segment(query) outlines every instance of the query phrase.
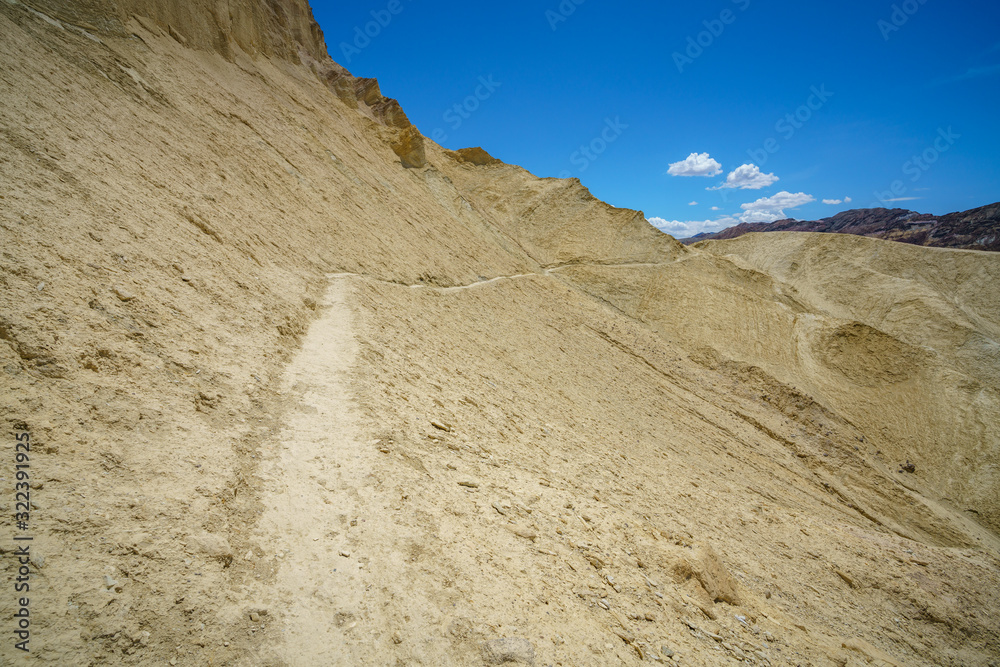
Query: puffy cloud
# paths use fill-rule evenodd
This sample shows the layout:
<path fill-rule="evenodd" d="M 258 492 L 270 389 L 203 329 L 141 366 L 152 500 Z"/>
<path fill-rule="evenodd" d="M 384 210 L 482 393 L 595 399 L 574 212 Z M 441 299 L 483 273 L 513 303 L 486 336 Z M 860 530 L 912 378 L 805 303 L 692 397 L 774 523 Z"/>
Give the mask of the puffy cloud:
<path fill-rule="evenodd" d="M 823 199 L 821 203 L 828 205 L 833 205 L 848 204 L 852 202 L 852 200 L 850 197 L 846 197 L 842 200 L 838 199 Z"/>
<path fill-rule="evenodd" d="M 713 211 L 717 211 L 721 210 L 721 208 L 717 206 L 712 206 L 711 209 Z"/>
<path fill-rule="evenodd" d="M 803 193 L 790 193 L 786 191 L 782 191 L 771 197 L 762 198 L 752 202 L 740 205 L 744 212 L 740 217 L 740 221 L 749 223 L 760 222 L 767 223 L 786 218 L 785 209 L 791 209 L 816 201 L 813 196 Z"/>
<path fill-rule="evenodd" d="M 710 190 L 731 189 L 752 189 L 757 190 L 771 185 L 780 179 L 772 173 L 768 174 L 762 173 L 757 165 L 751 164 L 744 164 L 728 174 L 726 182 L 716 187 L 706 189 Z"/>
<path fill-rule="evenodd" d="M 698 202 L 697 201 L 696 201 L 689 202 L 688 206 L 697 206 L 698 204 Z"/>
<path fill-rule="evenodd" d="M 667 173 L 672 176 L 685 176 L 690 177 L 694 176 L 711 177 L 716 176 L 722 172 L 722 166 L 707 153 L 692 153 L 685 160 L 670 164 L 669 168 Z"/>
<path fill-rule="evenodd" d="M 730 216 L 724 216 L 714 220 L 694 221 L 679 221 L 675 220 L 669 221 L 662 218 L 654 217 L 647 220 L 653 226 L 677 238 L 689 238 L 703 232 L 715 232 L 738 224 L 739 220 Z"/>

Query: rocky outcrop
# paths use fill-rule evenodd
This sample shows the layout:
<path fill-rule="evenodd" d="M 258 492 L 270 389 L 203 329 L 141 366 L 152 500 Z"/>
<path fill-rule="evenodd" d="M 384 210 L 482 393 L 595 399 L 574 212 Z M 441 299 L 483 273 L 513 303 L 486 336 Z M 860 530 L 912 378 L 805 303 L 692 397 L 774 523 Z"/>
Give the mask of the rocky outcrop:
<path fill-rule="evenodd" d="M 393 150 L 400 159 L 404 167 L 415 168 L 426 166 L 427 162 L 424 144 L 424 138 L 414 126 L 410 126 L 399 131 L 395 140 L 390 143 Z"/>
<path fill-rule="evenodd" d="M 461 163 L 468 163 L 477 166 L 485 166 L 502 164 L 502 161 L 492 156 L 481 147 L 471 147 L 457 150 L 458 151 L 448 151 L 447 155 L 452 158 Z"/>

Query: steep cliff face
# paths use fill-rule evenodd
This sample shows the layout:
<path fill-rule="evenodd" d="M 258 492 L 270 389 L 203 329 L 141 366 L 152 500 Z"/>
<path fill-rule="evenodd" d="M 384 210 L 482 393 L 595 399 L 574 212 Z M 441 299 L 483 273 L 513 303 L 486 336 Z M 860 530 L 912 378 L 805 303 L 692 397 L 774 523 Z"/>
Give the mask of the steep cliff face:
<path fill-rule="evenodd" d="M 167 32 L 180 43 L 193 48 L 213 51 L 231 60 L 237 47 L 246 53 L 297 60 L 300 46 L 316 59 L 327 59 L 323 35 L 306 0 L 194 0 L 183 2 L 168 0 L 26 0 L 24 4 L 57 19 L 82 28 L 109 35 L 126 36 L 130 33 L 129 24 L 132 20 L 148 21 L 146 28 L 156 26 Z"/>
<path fill-rule="evenodd" d="M 1000 256 L 805 234 L 686 247 L 649 226 L 640 212 L 607 206 L 574 180 L 540 179 L 477 148 L 448 152 L 422 136 L 374 80 L 356 78 L 327 58 L 305 4 L 14 2 L 0 2 L 0 408 L 8 457 L 16 435 L 30 435 L 30 517 L 19 528 L 10 487 L 2 489 L 1 535 L 31 535 L 31 661 L 52 664 L 473 664 L 504 659 L 550 664 L 642 664 L 673 652 L 683 664 L 987 664 L 998 657 L 1000 568 L 996 523 Z M 13 618 L 18 601 L 0 594 L 0 618 Z M 0 662 L 15 664 L 24 656 L 4 640 Z M 10 583 L 21 565 L 4 556 L 1 579 Z"/>

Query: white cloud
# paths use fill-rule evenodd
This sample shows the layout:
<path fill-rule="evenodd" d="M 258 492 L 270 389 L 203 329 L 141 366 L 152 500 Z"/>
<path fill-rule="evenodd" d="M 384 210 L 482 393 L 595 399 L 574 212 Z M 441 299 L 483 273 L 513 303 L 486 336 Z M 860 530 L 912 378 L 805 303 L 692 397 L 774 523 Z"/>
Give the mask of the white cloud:
<path fill-rule="evenodd" d="M 845 197 L 843 200 L 839 199 L 823 199 L 821 203 L 828 205 L 835 205 L 848 204 L 852 202 L 852 199 L 849 197 Z"/>
<path fill-rule="evenodd" d="M 653 226 L 677 238 L 689 238 L 703 232 L 715 232 L 738 224 L 739 220 L 731 216 L 724 216 L 714 220 L 694 221 L 668 221 L 662 218 L 654 217 L 647 220 Z"/>
<path fill-rule="evenodd" d="M 688 206 L 697 206 L 698 204 L 698 202 L 697 201 L 696 201 L 689 202 Z"/>
<path fill-rule="evenodd" d="M 895 198 L 881 200 L 887 202 L 897 202 L 917 200 L 922 199 L 921 197 L 901 197 Z"/>
<path fill-rule="evenodd" d="M 848 204 L 852 202 L 852 198 L 850 197 L 845 197 L 844 202 Z"/>
<path fill-rule="evenodd" d="M 786 191 L 782 191 L 771 197 L 762 198 L 750 203 L 740 205 L 744 212 L 740 217 L 740 221 L 749 223 L 758 222 L 770 223 L 787 217 L 783 209 L 791 209 L 816 201 L 813 196 L 803 193 L 790 193 Z"/>
<path fill-rule="evenodd" d="M 685 160 L 670 164 L 667 174 L 674 176 L 694 176 L 711 177 L 716 176 L 722 172 L 722 167 L 720 163 L 710 157 L 709 153 L 692 153 Z"/>
<path fill-rule="evenodd" d="M 772 173 L 768 174 L 762 173 L 757 165 L 751 164 L 744 164 L 728 174 L 726 182 L 716 187 L 706 189 L 710 190 L 731 189 L 752 189 L 757 190 L 771 185 L 780 179 Z"/>
<path fill-rule="evenodd" d="M 713 211 L 717 211 L 721 210 L 721 208 L 717 206 L 712 206 L 711 209 Z"/>

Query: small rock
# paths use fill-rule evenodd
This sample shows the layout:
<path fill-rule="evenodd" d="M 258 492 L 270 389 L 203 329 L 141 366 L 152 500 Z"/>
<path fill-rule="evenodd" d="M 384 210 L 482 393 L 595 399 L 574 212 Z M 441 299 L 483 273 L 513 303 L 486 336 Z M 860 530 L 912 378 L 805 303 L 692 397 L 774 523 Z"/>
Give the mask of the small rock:
<path fill-rule="evenodd" d="M 260 621 L 260 615 L 256 612 L 250 612 L 249 617 L 250 621 L 254 623 L 256 623 Z"/>
<path fill-rule="evenodd" d="M 900 472 L 915 473 L 915 465 L 908 460 L 907 460 L 905 464 L 901 464 L 900 468 Z"/>
<path fill-rule="evenodd" d="M 233 551 L 227 540 L 223 537 L 219 535 L 207 532 L 203 532 L 198 534 L 192 535 L 187 538 L 187 549 L 188 553 L 201 553 L 206 555 L 211 558 L 221 561 L 224 565 L 228 566 L 233 560 Z"/>
<path fill-rule="evenodd" d="M 351 556 L 351 552 L 347 550 L 341 550 L 340 552 L 339 550 L 339 555 L 345 558 L 350 558 Z"/>
<path fill-rule="evenodd" d="M 105 575 L 104 578 L 105 587 L 110 589 L 118 586 L 118 582 L 113 578 L 109 575 Z"/>
<path fill-rule="evenodd" d="M 506 526 L 508 530 L 517 536 L 535 542 L 538 538 L 538 534 L 531 530 L 514 526 Z"/>
<path fill-rule="evenodd" d="M 392 640 L 394 644 L 401 644 L 403 640 L 402 637 L 398 631 L 395 631 L 392 636 Z"/>
<path fill-rule="evenodd" d="M 834 569 L 835 573 L 851 588 L 855 588 L 855 582 L 853 578 L 849 575 L 839 569 Z"/>
<path fill-rule="evenodd" d="M 441 422 L 432 420 L 430 423 L 435 428 L 446 432 L 450 432 L 454 429 L 451 425 Z"/>
<path fill-rule="evenodd" d="M 490 665 L 500 665 L 508 663 L 534 665 L 535 659 L 535 651 L 532 645 L 526 638 L 501 638 L 486 642 L 481 645 L 481 653 L 485 662 Z"/>
<path fill-rule="evenodd" d="M 665 645 L 662 645 L 660 650 L 665 657 L 670 658 L 674 656 L 674 652 L 670 648 Z"/>
<path fill-rule="evenodd" d="M 120 286 L 116 286 L 112 288 L 113 293 L 123 302 L 128 302 L 135 299 L 137 297 L 135 295 L 124 288 Z"/>
<path fill-rule="evenodd" d="M 464 480 L 457 483 L 461 486 L 473 489 L 479 488 L 479 482 L 472 480 Z"/>

